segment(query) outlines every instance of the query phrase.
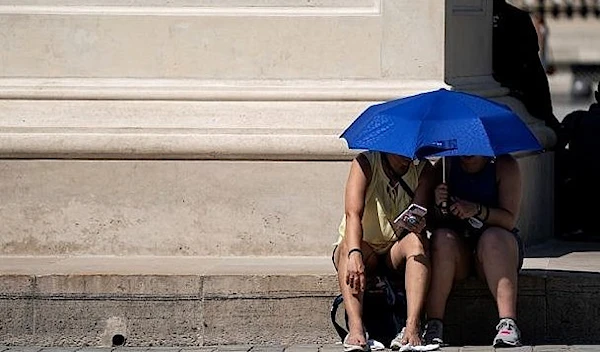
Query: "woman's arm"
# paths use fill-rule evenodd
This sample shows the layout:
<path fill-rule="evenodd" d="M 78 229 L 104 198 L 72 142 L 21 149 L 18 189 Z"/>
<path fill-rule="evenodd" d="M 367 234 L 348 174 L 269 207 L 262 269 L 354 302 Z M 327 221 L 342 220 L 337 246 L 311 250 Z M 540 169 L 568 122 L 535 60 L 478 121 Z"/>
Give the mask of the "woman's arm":
<path fill-rule="evenodd" d="M 435 171 L 431 163 L 427 160 L 420 161 L 426 163 L 423 167 L 419 176 L 414 198 L 411 202 L 427 208 L 427 215 L 419 220 L 418 224 L 411 224 L 411 225 L 399 223 L 393 224 L 394 230 L 398 233 L 404 228 L 418 235 L 420 235 L 427 226 L 427 219 L 430 218 L 433 211 L 433 188 L 435 184 Z"/>
<path fill-rule="evenodd" d="M 492 208 L 482 209 L 482 213 L 478 218 L 484 220 L 485 224 L 499 226 L 511 231 L 516 224 L 520 209 L 520 205 L 522 196 L 522 183 L 520 169 L 517 161 L 510 155 L 504 155 L 497 158 L 496 163 L 499 203 L 497 208 Z"/>
<path fill-rule="evenodd" d="M 339 254 L 348 257 L 342 260 L 347 260 L 345 279 L 346 284 L 350 286 L 353 293 L 364 292 L 366 286 L 365 269 L 361 248 L 363 236 L 362 219 L 364 210 L 366 190 L 371 178 L 371 173 L 369 164 L 367 159 L 363 154 L 359 154 L 352 162 L 348 179 L 346 184 L 345 197 L 345 209 L 346 225 L 344 239 L 346 245 L 341 247 L 347 249 Z"/>
<path fill-rule="evenodd" d="M 370 182 L 371 174 L 369 162 L 363 154 L 359 154 L 352 162 L 350 171 L 345 190 L 345 210 L 346 222 L 345 239 L 348 249 L 361 248 L 361 243 L 363 235 L 362 223 L 362 219 L 365 203 L 366 190 Z"/>

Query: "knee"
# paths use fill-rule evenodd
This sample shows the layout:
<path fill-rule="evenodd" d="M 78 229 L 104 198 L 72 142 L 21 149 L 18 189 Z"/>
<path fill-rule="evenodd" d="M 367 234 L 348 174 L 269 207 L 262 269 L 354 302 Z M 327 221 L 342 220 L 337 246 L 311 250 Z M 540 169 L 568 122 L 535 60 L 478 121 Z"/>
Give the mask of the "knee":
<path fill-rule="evenodd" d="M 504 229 L 496 227 L 492 227 L 483 232 L 478 242 L 477 249 L 477 253 L 480 261 L 491 256 L 491 255 L 499 253 L 508 254 L 517 251 L 517 242 L 513 234 Z"/>
<path fill-rule="evenodd" d="M 431 239 L 431 255 L 437 257 L 441 256 L 445 258 L 450 258 L 452 254 L 458 253 L 459 249 L 459 242 L 460 240 L 455 232 L 449 229 L 438 229 L 433 232 Z"/>
<path fill-rule="evenodd" d="M 391 253 L 392 259 L 392 263 L 399 263 L 404 260 L 407 262 L 414 261 L 420 263 L 426 266 L 430 266 L 430 262 L 428 254 L 428 243 L 426 238 L 421 238 L 414 234 L 410 234 L 401 240 L 402 244 L 398 244 L 398 251 L 394 251 Z M 394 265 L 394 267 L 398 267 L 398 265 Z"/>
<path fill-rule="evenodd" d="M 426 255 L 429 246 L 426 238 L 419 238 L 417 235 L 411 234 L 406 237 L 406 248 L 407 256 L 414 256 L 418 255 L 422 256 Z"/>

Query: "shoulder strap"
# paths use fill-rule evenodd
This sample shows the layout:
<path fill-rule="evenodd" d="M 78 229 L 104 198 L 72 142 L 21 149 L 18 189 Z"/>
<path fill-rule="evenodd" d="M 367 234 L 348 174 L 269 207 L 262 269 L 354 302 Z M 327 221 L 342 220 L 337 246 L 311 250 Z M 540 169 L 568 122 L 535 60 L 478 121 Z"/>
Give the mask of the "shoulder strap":
<path fill-rule="evenodd" d="M 340 326 L 336 319 L 336 315 L 339 305 L 343 302 L 343 298 L 342 294 L 339 294 L 334 300 L 331 307 L 331 320 L 336 330 L 342 341 L 343 341 L 346 336 L 348 333 L 347 329 L 346 331 L 342 326 Z"/>
<path fill-rule="evenodd" d="M 407 183 L 401 178 L 399 178 L 399 183 L 407 194 L 408 194 L 411 199 L 413 199 L 415 195 L 414 191 L 413 191 Z"/>
<path fill-rule="evenodd" d="M 399 184 L 401 185 L 403 189 L 409 196 L 412 200 L 414 198 L 415 194 L 408 184 L 404 181 L 402 177 L 399 177 L 398 180 Z M 385 164 L 387 168 L 391 169 L 391 165 L 390 165 L 388 160 L 387 159 L 384 155 L 380 154 L 382 164 Z"/>
<path fill-rule="evenodd" d="M 371 179 L 372 179 L 373 171 L 371 163 L 368 158 L 366 154 L 362 153 L 358 155 L 357 155 L 356 159 L 359 164 L 360 165 L 363 172 L 369 183 L 370 183 Z"/>

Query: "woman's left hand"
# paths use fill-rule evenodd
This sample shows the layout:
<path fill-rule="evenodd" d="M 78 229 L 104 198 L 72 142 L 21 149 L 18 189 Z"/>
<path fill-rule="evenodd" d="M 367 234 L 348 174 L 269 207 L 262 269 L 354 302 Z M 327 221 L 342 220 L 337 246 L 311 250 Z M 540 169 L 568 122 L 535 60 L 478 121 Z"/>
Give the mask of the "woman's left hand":
<path fill-rule="evenodd" d="M 417 219 L 419 219 L 417 223 L 413 225 L 411 224 L 406 224 L 409 225 L 407 228 L 410 232 L 417 234 L 419 234 L 423 233 L 423 232 L 426 227 L 426 218 L 424 217 L 417 217 Z"/>
<path fill-rule="evenodd" d="M 453 198 L 453 201 L 449 208 L 450 212 L 455 216 L 461 219 L 467 219 L 476 216 L 478 213 L 478 204 L 474 203 L 457 198 Z"/>

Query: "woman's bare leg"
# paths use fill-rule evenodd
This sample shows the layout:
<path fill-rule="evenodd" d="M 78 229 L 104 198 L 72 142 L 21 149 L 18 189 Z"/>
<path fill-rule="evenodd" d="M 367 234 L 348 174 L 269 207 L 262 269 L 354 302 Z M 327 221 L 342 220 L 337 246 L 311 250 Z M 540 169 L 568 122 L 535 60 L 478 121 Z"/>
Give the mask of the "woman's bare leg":
<path fill-rule="evenodd" d="M 472 256 L 464 242 L 456 233 L 448 229 L 438 229 L 433 234 L 431 238 L 431 282 L 426 305 L 427 318 L 443 320 L 445 313 L 447 300 L 455 281 L 463 280 L 468 276 Z"/>
<path fill-rule="evenodd" d="M 482 234 L 477 246 L 478 273 L 485 279 L 492 294 L 495 298 L 500 318 L 509 318 L 516 319 L 517 315 L 517 289 L 518 271 L 519 251 L 517 241 L 512 233 L 504 229 L 496 227 L 493 227 L 488 229 Z"/>
<path fill-rule="evenodd" d="M 344 300 L 344 307 L 348 316 L 349 334 L 347 342 L 354 345 L 366 345 L 365 335 L 362 317 L 362 304 L 364 291 L 356 294 L 346 282 L 347 267 L 348 259 L 348 248 L 343 240 L 334 253 L 334 260 L 338 273 L 338 279 L 340 290 Z M 374 270 L 377 264 L 377 258 L 371 247 L 363 242 L 360 246 L 363 253 L 366 271 L 365 277 Z"/>
<path fill-rule="evenodd" d="M 420 237 L 411 232 L 399 241 L 394 244 L 389 252 L 388 263 L 395 271 L 403 268 L 402 264 L 406 262 L 405 269 L 405 284 L 407 303 L 407 317 L 405 335 L 405 341 L 414 346 L 421 345 L 420 328 L 420 316 L 423 310 L 429 283 L 429 258 L 427 257 L 426 244 L 427 240 Z"/>

